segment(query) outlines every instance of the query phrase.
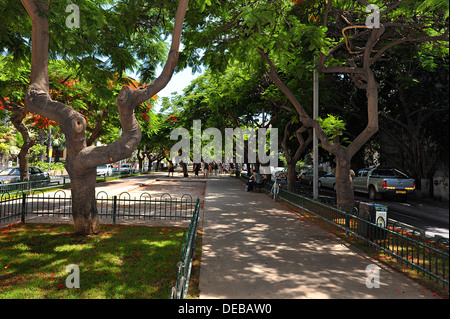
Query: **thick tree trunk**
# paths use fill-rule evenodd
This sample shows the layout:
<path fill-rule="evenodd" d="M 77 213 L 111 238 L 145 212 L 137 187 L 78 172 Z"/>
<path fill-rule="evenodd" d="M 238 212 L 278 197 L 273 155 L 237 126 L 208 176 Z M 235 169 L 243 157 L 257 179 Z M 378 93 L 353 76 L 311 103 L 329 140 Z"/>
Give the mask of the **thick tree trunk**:
<path fill-rule="evenodd" d="M 287 176 L 288 190 L 292 191 L 293 189 L 294 191 L 296 180 L 296 172 L 295 168 L 297 161 L 292 161 L 289 163 L 287 163 Z"/>
<path fill-rule="evenodd" d="M 337 203 L 345 209 L 352 210 L 354 203 L 354 198 L 352 186 L 350 187 L 349 177 L 351 159 L 356 153 L 378 130 L 378 85 L 372 72 L 367 63 L 364 68 L 351 70 L 353 79 L 358 88 L 366 90 L 367 102 L 368 122 L 365 128 L 353 141 L 346 149 L 338 143 L 331 142 L 325 133 L 317 120 L 311 118 L 305 111 L 295 96 L 281 80 L 276 71 L 275 66 L 266 53 L 262 50 L 258 51 L 262 57 L 270 65 L 269 75 L 271 79 L 286 96 L 291 102 L 299 114 L 299 118 L 305 127 L 309 127 L 314 128 L 318 138 L 321 142 L 323 148 L 336 156 L 336 161 L 337 165 L 336 172 L 336 181 Z M 371 40 L 375 42 L 377 33 L 373 33 Z M 364 79 L 365 84 L 360 84 L 357 79 Z M 346 68 L 342 66 L 339 70 L 345 73 Z M 325 69 L 325 71 L 332 73 L 329 69 Z"/>
<path fill-rule="evenodd" d="M 339 210 L 340 209 L 346 210 L 351 212 L 354 206 L 354 200 L 353 181 L 350 172 L 350 162 L 344 158 L 340 158 L 336 157 L 335 181 L 336 189 L 336 194 L 338 206 Z"/>
<path fill-rule="evenodd" d="M 74 230 L 75 234 L 82 235 L 96 234 L 99 233 L 99 220 L 95 195 L 96 179 L 96 169 L 91 169 L 85 175 L 74 174 L 70 174 L 72 199 L 72 211 L 74 222 Z"/>

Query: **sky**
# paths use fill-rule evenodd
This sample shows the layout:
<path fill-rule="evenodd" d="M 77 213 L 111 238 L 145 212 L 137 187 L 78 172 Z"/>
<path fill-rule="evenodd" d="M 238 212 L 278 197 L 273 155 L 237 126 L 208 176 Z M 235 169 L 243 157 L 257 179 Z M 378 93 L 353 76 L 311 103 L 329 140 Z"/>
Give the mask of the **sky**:
<path fill-rule="evenodd" d="M 196 78 L 202 74 L 197 72 L 194 74 L 192 74 L 192 68 L 187 68 L 177 73 L 174 73 L 171 79 L 167 85 L 157 94 L 159 98 L 154 105 L 154 109 L 159 112 L 161 100 L 162 97 L 170 97 L 174 91 L 178 94 L 182 94 L 184 88 L 190 84 L 192 80 Z M 156 70 L 156 78 L 160 75 L 163 67 L 159 66 Z M 139 77 L 137 73 L 128 74 L 131 78 L 139 80 Z"/>
<path fill-rule="evenodd" d="M 157 94 L 160 98 L 156 101 L 155 106 L 155 110 L 159 112 L 161 100 L 162 97 L 171 97 L 172 93 L 177 92 L 177 94 L 182 94 L 183 90 L 190 84 L 192 80 L 200 76 L 203 73 L 198 73 L 192 74 L 192 68 L 187 68 L 177 73 L 174 73 L 171 79 L 167 85 Z M 156 75 L 157 77 L 162 73 L 162 68 L 161 66 L 156 69 Z M 139 76 L 135 73 L 133 74 L 128 74 L 131 78 L 139 80 Z"/>
<path fill-rule="evenodd" d="M 184 89 L 190 84 L 192 80 L 196 78 L 202 74 L 197 72 L 194 74 L 192 74 L 192 68 L 188 67 L 178 73 L 174 73 L 171 79 L 167 85 L 157 94 L 159 98 L 156 102 L 154 108 L 157 111 L 159 111 L 162 97 L 171 97 L 172 93 L 177 92 L 177 94 L 182 94 Z M 160 75 L 163 69 L 164 64 L 157 67 L 155 74 L 157 78 Z M 171 44 L 171 38 L 170 35 L 166 41 L 168 46 L 169 48 Z M 184 47 L 183 43 L 181 41 L 179 51 L 181 52 Z M 136 73 L 130 76 L 135 79 L 139 78 Z M 203 73 L 203 69 L 201 66 L 202 71 Z"/>
<path fill-rule="evenodd" d="M 173 92 L 177 92 L 178 94 L 182 93 L 184 88 L 188 86 L 191 82 L 194 79 L 201 75 L 201 73 L 192 74 L 192 68 L 187 68 L 174 74 L 169 82 L 164 89 L 163 89 L 158 93 L 158 97 L 170 97 Z M 162 72 L 162 68 L 158 68 L 156 72 L 157 76 Z"/>

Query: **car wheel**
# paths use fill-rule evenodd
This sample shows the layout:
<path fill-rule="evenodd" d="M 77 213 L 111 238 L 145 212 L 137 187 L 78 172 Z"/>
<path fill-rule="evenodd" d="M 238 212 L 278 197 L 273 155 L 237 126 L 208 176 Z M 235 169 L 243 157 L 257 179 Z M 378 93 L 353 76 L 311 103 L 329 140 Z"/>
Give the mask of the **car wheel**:
<path fill-rule="evenodd" d="M 377 193 L 374 187 L 372 185 L 369 189 L 369 199 L 374 200 L 377 198 Z"/>

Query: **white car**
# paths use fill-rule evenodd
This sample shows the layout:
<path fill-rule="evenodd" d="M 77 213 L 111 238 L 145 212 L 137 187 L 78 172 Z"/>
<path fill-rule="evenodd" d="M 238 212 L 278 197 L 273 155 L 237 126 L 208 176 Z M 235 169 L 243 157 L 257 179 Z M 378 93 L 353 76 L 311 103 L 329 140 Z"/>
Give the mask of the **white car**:
<path fill-rule="evenodd" d="M 130 174 L 134 172 L 133 168 L 131 164 L 122 164 L 121 166 L 120 164 L 119 170 L 120 174 Z"/>
<path fill-rule="evenodd" d="M 113 166 L 110 164 L 105 164 L 107 165 L 98 166 L 97 169 L 97 176 L 112 176 L 113 172 Z"/>
<path fill-rule="evenodd" d="M 327 188 L 331 188 L 335 190 L 336 190 L 335 181 L 335 177 L 332 172 L 330 172 L 323 176 L 318 179 L 318 187 L 320 188 L 324 187 Z"/>

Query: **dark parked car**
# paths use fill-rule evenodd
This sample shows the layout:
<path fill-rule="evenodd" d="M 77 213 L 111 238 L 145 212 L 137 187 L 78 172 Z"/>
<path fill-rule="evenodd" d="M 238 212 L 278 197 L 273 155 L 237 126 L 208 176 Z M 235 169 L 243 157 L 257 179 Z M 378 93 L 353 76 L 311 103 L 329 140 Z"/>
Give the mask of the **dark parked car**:
<path fill-rule="evenodd" d="M 312 186 L 313 182 L 313 170 L 311 169 L 309 169 L 299 175 L 298 180 L 299 178 L 300 183 L 304 183 L 308 185 Z M 325 176 L 327 173 L 327 172 L 320 170 L 318 172 L 318 178 Z"/>
<path fill-rule="evenodd" d="M 10 168 L 6 168 L 0 171 L 0 190 L 7 191 L 12 190 L 21 189 L 21 185 L 16 183 L 20 182 L 20 173 L 18 167 L 12 167 Z M 28 168 L 30 181 L 32 182 L 32 186 L 45 185 L 50 184 L 50 177 L 48 173 L 37 167 L 29 166 Z"/>

